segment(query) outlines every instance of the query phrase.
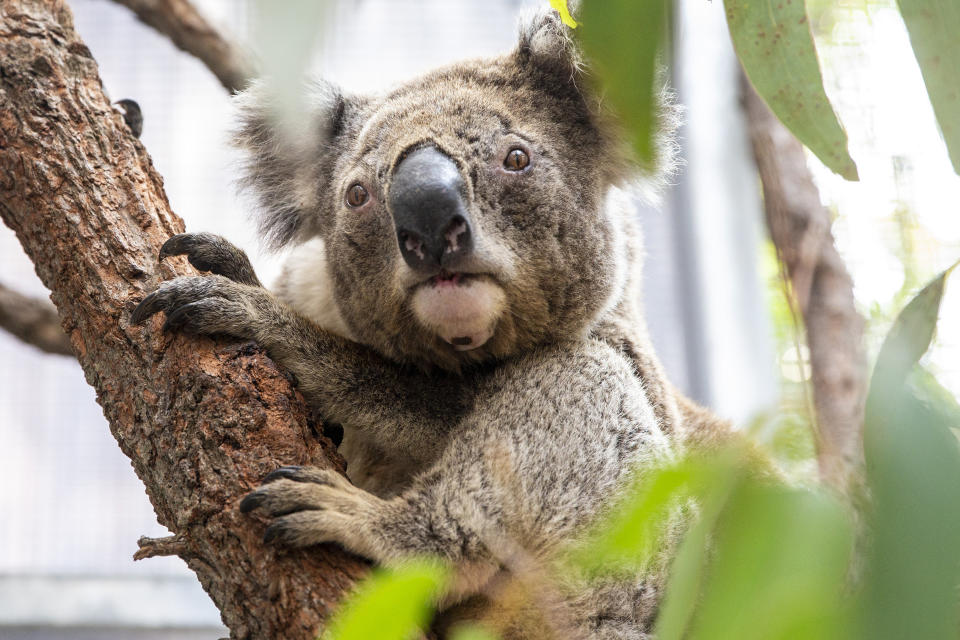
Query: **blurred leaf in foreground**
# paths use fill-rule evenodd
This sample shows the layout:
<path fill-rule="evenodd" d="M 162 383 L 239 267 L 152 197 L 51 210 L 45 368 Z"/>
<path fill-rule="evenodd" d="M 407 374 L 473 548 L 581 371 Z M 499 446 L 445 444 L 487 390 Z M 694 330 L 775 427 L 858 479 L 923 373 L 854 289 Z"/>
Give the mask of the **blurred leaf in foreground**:
<path fill-rule="evenodd" d="M 304 116 L 308 108 L 303 83 L 312 55 L 319 43 L 326 17 L 331 5 L 328 0 L 286 0 L 282 3 L 268 0 L 256 0 L 253 4 L 252 34 L 256 50 L 259 54 L 262 71 L 261 81 L 268 85 L 277 124 L 290 143 L 300 143 L 305 134 L 303 123 L 310 120 Z"/>
<path fill-rule="evenodd" d="M 591 575 L 639 571 L 645 568 L 654 554 L 658 551 L 669 528 L 671 515 L 676 515 L 684 499 L 690 499 L 696 471 L 689 462 L 640 472 L 611 512 L 594 527 L 584 541 L 572 550 L 567 559 L 573 566 Z"/>
<path fill-rule="evenodd" d="M 679 640 L 686 636 L 686 632 L 701 597 L 711 538 L 718 518 L 735 486 L 741 481 L 741 470 L 731 463 L 731 458 L 722 457 L 716 475 L 699 496 L 700 513 L 695 523 L 685 535 L 672 564 L 664 598 L 656 623 L 655 637 L 659 640 Z"/>
<path fill-rule="evenodd" d="M 341 606 L 323 636 L 323 640 L 408 640 L 428 624 L 434 602 L 443 589 L 449 577 L 449 571 L 437 562 L 429 560 L 409 561 L 395 569 L 376 569 Z"/>
<path fill-rule="evenodd" d="M 689 638 L 745 640 L 824 640 L 844 637 L 842 599 L 853 546 L 852 526 L 842 506 L 828 494 L 765 483 L 747 478 L 737 487 L 720 517 L 713 541 L 714 548 Z"/>
<path fill-rule="evenodd" d="M 960 31 L 960 3 L 955 0 L 898 0 L 899 7 L 910 37 L 911 43 L 923 77 L 937 120 L 946 143 L 954 171 L 960 175 L 960 48 L 957 44 L 957 35 Z"/>
<path fill-rule="evenodd" d="M 882 347 L 873 377 L 867 404 L 864 438 L 867 478 L 873 501 L 869 519 L 871 546 L 866 569 L 862 607 L 863 636 L 874 640 L 910 638 L 956 640 L 960 626 L 960 603 L 957 596 L 960 585 L 960 445 L 951 431 L 950 406 L 939 406 L 937 395 L 928 393 L 922 402 L 906 387 L 905 380 L 931 343 L 946 279 L 952 267 L 928 284 L 902 311 Z"/>
<path fill-rule="evenodd" d="M 737 55 L 755 89 L 783 124 L 831 170 L 849 180 L 858 180 L 857 168 L 848 151 L 846 134 L 825 94 L 815 45 L 809 26 L 804 1 L 797 0 L 724 0 L 728 24 Z"/>
<path fill-rule="evenodd" d="M 960 403 L 954 395 L 940 383 L 930 371 L 918 365 L 914 369 L 908 377 L 907 384 L 908 392 L 938 417 L 939 420 L 948 425 L 953 429 L 960 429 Z"/>
<path fill-rule="evenodd" d="M 668 24 L 669 10 L 667 0 L 583 0 L 579 32 L 584 52 L 590 61 L 604 99 L 614 108 L 631 139 L 638 161 L 646 168 L 653 169 L 658 159 L 654 136 L 658 120 L 657 58 L 669 29 Z"/>
<path fill-rule="evenodd" d="M 747 456 L 731 457 L 698 493 L 700 517 L 688 532 L 674 560 L 656 628 L 657 640 L 704 639 L 746 639 L 823 640 L 843 637 L 846 620 L 842 597 L 853 547 L 852 526 L 841 504 L 824 493 L 788 487 L 752 467 Z"/>
<path fill-rule="evenodd" d="M 499 636 L 477 625 L 469 624 L 455 627 L 450 636 L 450 640 L 498 640 Z"/>

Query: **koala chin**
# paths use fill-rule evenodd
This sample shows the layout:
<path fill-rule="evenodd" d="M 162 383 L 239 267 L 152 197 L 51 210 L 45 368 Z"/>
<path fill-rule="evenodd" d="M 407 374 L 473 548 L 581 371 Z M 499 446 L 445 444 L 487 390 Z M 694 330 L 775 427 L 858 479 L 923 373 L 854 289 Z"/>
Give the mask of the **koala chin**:
<path fill-rule="evenodd" d="M 244 253 L 218 236 L 202 233 L 177 235 L 164 245 L 160 256 L 183 255 L 208 275 L 166 281 L 134 310 L 133 323 L 163 310 L 166 329 L 253 339 L 294 376 L 303 395 L 324 418 L 343 425 L 348 479 L 329 470 L 281 466 L 241 502 L 241 511 L 260 509 L 272 517 L 265 541 L 297 547 L 332 542 L 386 566 L 425 553 L 449 561 L 457 573 L 437 629 L 455 618 L 482 618 L 507 638 L 649 638 L 672 543 L 646 571 L 598 583 L 557 584 L 557 612 L 509 602 L 510 568 L 519 554 L 546 564 L 602 514 L 634 470 L 661 464 L 692 444 L 708 445 L 725 436 L 728 427 L 675 391 L 667 382 L 647 337 L 640 301 L 641 240 L 629 187 L 658 180 L 636 174 L 616 124 L 590 90 L 589 73 L 556 13 L 544 11 L 523 22 L 516 48 L 503 56 L 454 64 L 377 95 L 353 96 L 321 81 L 309 84 L 303 134 L 291 139 L 274 120 L 273 98 L 265 85 L 255 84 L 237 97 L 240 124 L 235 140 L 246 155 L 245 181 L 258 198 L 263 239 L 269 247 L 292 247 L 279 281 L 270 291 L 261 285 Z M 666 167 L 672 146 L 666 130 L 660 142 Z M 661 118 L 669 130 L 672 109 L 665 99 Z M 564 619 L 562 633 L 543 620 Z"/>
<path fill-rule="evenodd" d="M 432 331 L 458 351 L 467 351 L 483 346 L 493 335 L 498 321 L 504 311 L 506 298 L 502 288 L 487 278 L 458 273 L 443 273 L 418 286 L 413 295 L 411 304 L 416 318 L 425 328 Z"/>

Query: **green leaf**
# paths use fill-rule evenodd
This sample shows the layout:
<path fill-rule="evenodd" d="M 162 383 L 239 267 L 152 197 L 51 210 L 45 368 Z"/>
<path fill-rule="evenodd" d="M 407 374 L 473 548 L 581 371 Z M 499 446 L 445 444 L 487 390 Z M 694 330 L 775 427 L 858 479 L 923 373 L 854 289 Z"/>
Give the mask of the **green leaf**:
<path fill-rule="evenodd" d="M 945 412 L 934 410 L 902 389 L 885 391 L 881 406 L 872 408 L 864 433 L 867 474 L 873 507 L 868 520 L 872 543 L 864 580 L 865 590 L 862 605 L 864 636 L 876 640 L 912 638 L 955 640 L 960 623 L 957 593 L 960 586 L 960 445 L 943 418 Z"/>
<path fill-rule="evenodd" d="M 879 403 L 883 404 L 884 395 L 899 388 L 912 369 L 929 347 L 934 335 L 942 297 L 945 287 L 946 279 L 959 262 L 943 272 L 924 287 L 906 306 L 896 319 L 880 350 L 875 367 L 867 406 L 868 412 Z"/>
<path fill-rule="evenodd" d="M 783 124 L 830 169 L 849 180 L 858 180 L 857 168 L 848 151 L 846 133 L 837 118 L 825 94 L 814 41 L 810 30 L 803 0 L 724 0 L 727 18 L 735 50 L 753 86 Z"/>
<path fill-rule="evenodd" d="M 864 440 L 867 477 L 873 504 L 868 520 L 872 543 L 867 565 L 861 608 L 864 636 L 876 640 L 909 637 L 955 639 L 960 622 L 957 591 L 960 586 L 960 446 L 950 428 L 955 425 L 956 401 L 946 402 L 928 380 L 920 387 L 921 399 L 905 386 L 909 375 L 914 387 L 925 378 L 917 375 L 917 363 L 929 347 L 934 334 L 945 281 L 954 265 L 922 289 L 900 313 L 880 352 L 868 395 Z"/>
<path fill-rule="evenodd" d="M 346 601 L 331 622 L 328 631 L 321 636 L 325 640 L 408 640 L 428 623 L 434 600 L 444 588 L 449 576 L 449 570 L 437 562 L 424 559 L 411 561 L 395 569 L 377 569 L 358 587 L 356 592 Z"/>
<path fill-rule="evenodd" d="M 747 479 L 736 488 L 721 516 L 714 539 L 713 557 L 705 577 L 703 594 L 698 606 L 689 638 L 709 640 L 824 640 L 844 637 L 842 602 L 853 545 L 852 527 L 841 505 L 827 494 L 778 486 Z"/>
<path fill-rule="evenodd" d="M 649 168 L 654 168 L 657 158 L 654 134 L 656 128 L 658 103 L 657 70 L 657 58 L 668 27 L 669 8 L 667 0 L 585 0 L 581 9 L 581 23 L 578 31 L 581 42 L 606 101 L 613 107 L 629 134 L 639 162 Z"/>
<path fill-rule="evenodd" d="M 900 11 L 909 33 L 912 46 L 925 82 L 926 88 L 948 149 L 954 171 L 960 175 L 960 49 L 957 45 L 957 36 L 960 31 L 960 3 L 955 0 L 898 0 Z"/>
<path fill-rule="evenodd" d="M 738 471 L 738 465 L 743 463 L 743 452 L 738 449 L 716 451 L 710 460 L 691 457 L 660 467 L 637 470 L 618 501 L 603 518 L 594 525 L 577 545 L 568 551 L 565 559 L 567 566 L 593 575 L 643 571 L 663 548 L 666 535 L 675 531 L 682 518 L 690 518 L 691 500 L 712 496 L 715 491 L 729 486 L 731 479 Z"/>
<path fill-rule="evenodd" d="M 498 640 L 498 636 L 482 627 L 474 624 L 467 624 L 455 627 L 450 635 L 449 640 Z"/>
<path fill-rule="evenodd" d="M 907 380 L 907 387 L 910 393 L 925 406 L 937 414 L 939 420 L 955 429 L 960 429 L 960 403 L 954 395 L 940 383 L 930 371 L 919 365 L 914 368 Z"/>
<path fill-rule="evenodd" d="M 684 496 L 689 496 L 693 470 L 686 464 L 643 472 L 625 493 L 624 497 L 611 514 L 604 519 L 583 544 L 579 545 L 570 555 L 570 562 L 592 574 L 641 570 L 656 552 L 668 526 L 668 520 Z"/>
<path fill-rule="evenodd" d="M 684 638 L 702 591 L 710 538 L 714 530 L 716 522 L 734 487 L 741 481 L 740 474 L 732 467 L 718 473 L 708 490 L 701 495 L 701 514 L 694 526 L 687 532 L 671 567 L 663 603 L 656 621 L 655 637 L 659 640 L 680 640 Z"/>
<path fill-rule="evenodd" d="M 567 0 L 550 0 L 550 4 L 560 15 L 562 22 L 570 28 L 575 28 L 578 26 L 576 21 L 573 18 L 569 10 Z"/>

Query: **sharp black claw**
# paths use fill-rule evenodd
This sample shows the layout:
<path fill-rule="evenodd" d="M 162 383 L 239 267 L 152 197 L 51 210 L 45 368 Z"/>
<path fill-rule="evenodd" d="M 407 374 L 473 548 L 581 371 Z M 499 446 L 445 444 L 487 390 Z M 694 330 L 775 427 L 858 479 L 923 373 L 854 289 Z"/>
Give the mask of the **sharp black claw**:
<path fill-rule="evenodd" d="M 185 254 L 189 249 L 188 245 L 191 234 L 184 233 L 175 235 L 168 239 L 161 247 L 158 256 L 158 260 L 161 261 L 168 257 Z"/>
<path fill-rule="evenodd" d="M 292 466 L 283 466 L 271 472 L 263 479 L 262 484 L 266 484 L 281 479 L 296 479 L 296 475 L 300 472 L 301 468 L 300 466 L 290 465 Z"/>
<path fill-rule="evenodd" d="M 181 306 L 172 312 L 168 310 L 167 316 L 162 329 L 165 332 L 171 332 L 179 330 L 186 325 L 190 317 L 192 311 L 195 310 L 198 303 L 194 302 Z"/>
<path fill-rule="evenodd" d="M 144 323 L 149 317 L 162 310 L 162 303 L 160 298 L 155 291 L 142 300 L 133 311 L 131 315 L 131 320 L 132 324 L 137 325 Z"/>
<path fill-rule="evenodd" d="M 263 544 L 269 544 L 282 537 L 284 528 L 280 523 L 273 523 L 266 528 L 263 539 Z"/>
<path fill-rule="evenodd" d="M 248 513 L 261 505 L 266 498 L 266 494 L 254 492 L 247 495 L 241 502 L 239 506 L 241 513 Z"/>

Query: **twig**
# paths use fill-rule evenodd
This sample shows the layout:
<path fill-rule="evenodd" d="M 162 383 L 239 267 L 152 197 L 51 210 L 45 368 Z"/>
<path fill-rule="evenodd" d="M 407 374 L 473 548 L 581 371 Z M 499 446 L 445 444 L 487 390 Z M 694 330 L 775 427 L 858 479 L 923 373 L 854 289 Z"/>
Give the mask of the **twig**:
<path fill-rule="evenodd" d="M 62 330 L 59 317 L 53 304 L 48 301 L 29 297 L 0 284 L 0 327 L 21 340 L 48 353 L 71 356 L 75 355 L 69 340 Z"/>
<path fill-rule="evenodd" d="M 137 542 L 139 549 L 134 553 L 133 560 L 139 560 L 161 556 L 184 556 L 188 548 L 186 541 L 180 534 L 176 534 L 159 538 L 153 538 L 145 536 L 141 536 Z"/>
<path fill-rule="evenodd" d="M 167 37 L 180 49 L 194 56 L 204 63 L 226 89 L 234 93 L 244 88 L 253 75 L 253 63 L 242 49 L 226 39 L 213 27 L 206 20 L 188 0 L 113 0 L 133 11 L 141 21 Z"/>
<path fill-rule="evenodd" d="M 762 184 L 767 225 L 778 254 L 785 266 L 805 325 L 819 435 L 818 460 L 821 478 L 830 486 L 846 494 L 851 488 L 862 462 L 862 421 L 866 382 L 866 370 L 862 344 L 864 321 L 855 309 L 852 280 L 834 244 L 830 214 L 821 203 L 819 193 L 807 165 L 803 147 L 775 117 L 747 81 L 742 78 L 743 100 L 752 144 Z"/>

